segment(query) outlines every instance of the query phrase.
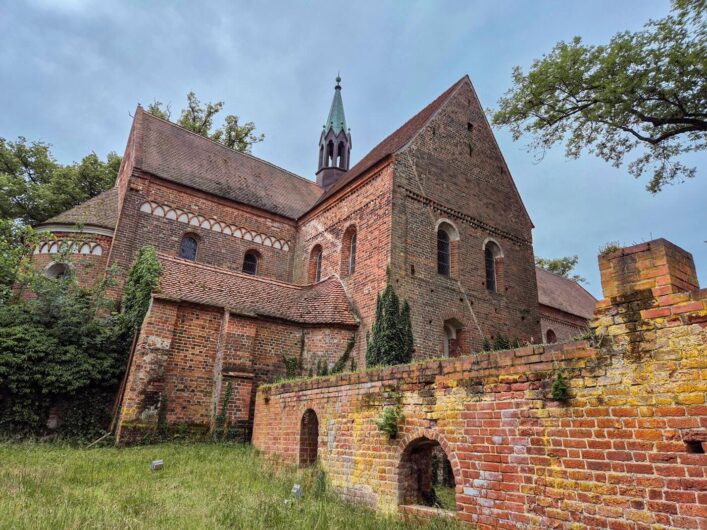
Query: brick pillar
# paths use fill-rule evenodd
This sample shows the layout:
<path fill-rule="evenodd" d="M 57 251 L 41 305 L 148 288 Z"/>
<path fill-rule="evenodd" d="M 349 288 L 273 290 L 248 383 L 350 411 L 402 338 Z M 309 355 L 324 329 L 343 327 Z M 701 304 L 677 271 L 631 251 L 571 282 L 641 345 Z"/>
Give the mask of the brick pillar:
<path fill-rule="evenodd" d="M 644 292 L 648 296 L 656 297 L 680 292 L 693 291 L 699 289 L 694 262 L 691 254 L 664 239 L 660 239 L 625 248 L 599 257 L 599 264 L 604 298 L 609 299 Z"/>

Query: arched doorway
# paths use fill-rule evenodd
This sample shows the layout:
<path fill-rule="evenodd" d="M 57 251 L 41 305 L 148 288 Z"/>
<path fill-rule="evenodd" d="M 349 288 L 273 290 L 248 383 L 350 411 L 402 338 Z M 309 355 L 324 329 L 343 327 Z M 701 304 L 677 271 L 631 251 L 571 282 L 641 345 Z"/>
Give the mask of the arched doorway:
<path fill-rule="evenodd" d="M 413 440 L 405 447 L 400 461 L 398 478 L 399 498 L 399 503 L 407 507 L 435 508 L 450 511 L 456 511 L 456 484 L 452 466 L 446 453 L 438 441 L 423 436 Z"/>
<path fill-rule="evenodd" d="M 307 409 L 303 415 L 301 421 L 299 456 L 299 462 L 300 466 L 309 466 L 316 463 L 317 458 L 319 430 L 318 427 L 318 419 L 315 412 L 311 409 Z"/>

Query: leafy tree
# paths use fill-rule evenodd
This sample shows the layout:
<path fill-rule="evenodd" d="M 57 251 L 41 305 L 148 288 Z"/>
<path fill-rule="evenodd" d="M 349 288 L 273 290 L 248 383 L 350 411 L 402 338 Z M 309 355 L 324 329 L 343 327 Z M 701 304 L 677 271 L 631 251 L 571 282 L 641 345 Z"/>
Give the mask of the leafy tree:
<path fill-rule="evenodd" d="M 47 417 L 52 406 L 59 405 L 65 409 L 63 433 L 90 437 L 106 425 L 110 415 L 110 405 L 127 360 L 128 341 L 117 315 L 111 312 L 102 294 L 107 284 L 103 283 L 93 290 L 81 289 L 71 274 L 54 280 L 37 275 L 32 285 L 34 297 L 28 300 L 24 299 L 0 307 L 0 432 L 44 434 Z"/>
<path fill-rule="evenodd" d="M 513 86 L 499 102 L 500 107 L 493 116 L 494 125 L 509 126 L 515 140 L 527 133 L 533 137 L 530 147 L 542 152 L 559 142 L 566 141 L 566 156 L 576 158 L 585 150 L 619 167 L 631 152 L 637 151 L 637 156 L 628 165 L 629 172 L 637 178 L 649 171 L 653 175 L 646 189 L 654 194 L 664 186 L 696 176 L 696 168 L 683 165 L 677 158 L 684 153 L 704 150 L 707 146 L 707 20 L 705 16 L 705 0 L 673 0 L 673 14 L 662 19 L 649 21 L 640 32 L 619 32 L 605 45 L 585 45 L 578 36 L 570 42 L 560 42 L 546 55 L 535 61 L 526 75 L 518 66 L 513 70 Z"/>
<path fill-rule="evenodd" d="M 162 267 L 158 260 L 154 246 L 144 246 L 140 250 L 128 274 L 123 294 L 123 306 L 122 323 L 131 334 L 139 330 L 150 305 L 152 294 L 158 287 Z"/>
<path fill-rule="evenodd" d="M 50 153 L 50 145 L 39 141 L 29 142 L 25 137 L 19 137 L 15 142 L 0 137 L 0 218 L 31 224 L 39 223 L 73 207 L 114 186 L 122 158 L 113 152 L 109 153 L 104 162 L 94 153 L 89 154 L 78 163 L 63 165 L 57 162 Z"/>
<path fill-rule="evenodd" d="M 409 363 L 412 359 L 413 349 L 413 339 L 409 305 L 405 301 L 401 310 L 400 301 L 389 279 L 386 287 L 382 294 L 377 295 L 376 318 L 369 335 L 366 356 L 367 366 L 392 365 Z"/>
<path fill-rule="evenodd" d="M 10 300 L 13 286 L 17 283 L 25 283 L 27 275 L 32 273 L 30 262 L 32 250 L 37 239 L 36 235 L 30 227 L 24 226 L 5 219 L 0 219 L 0 307 Z"/>
<path fill-rule="evenodd" d="M 214 124 L 214 118 L 223 108 L 225 102 L 219 101 L 215 103 L 210 102 L 203 104 L 199 101 L 194 92 L 188 92 L 187 97 L 187 108 L 183 109 L 179 118 L 176 123 L 181 126 L 205 137 L 221 143 L 227 147 L 242 152 L 251 152 L 252 145 L 264 141 L 264 134 L 257 135 L 255 131 L 256 127 L 252 121 L 241 125 L 238 116 L 230 114 L 225 116 L 223 125 L 212 132 Z M 171 107 L 156 100 L 151 104 L 147 106 L 147 112 L 153 115 L 167 120 L 171 119 Z"/>
<path fill-rule="evenodd" d="M 548 258 L 536 257 L 535 262 L 536 266 L 548 271 L 579 283 L 586 283 L 586 279 L 577 274 L 572 274 L 578 262 L 579 259 L 577 255 L 558 258 Z"/>

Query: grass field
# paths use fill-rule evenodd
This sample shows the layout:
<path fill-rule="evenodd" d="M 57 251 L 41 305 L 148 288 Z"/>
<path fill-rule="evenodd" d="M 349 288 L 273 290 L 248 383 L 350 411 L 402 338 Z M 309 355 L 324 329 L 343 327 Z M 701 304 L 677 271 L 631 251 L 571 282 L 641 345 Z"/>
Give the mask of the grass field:
<path fill-rule="evenodd" d="M 345 503 L 328 493 L 316 495 L 316 473 L 267 464 L 249 446 L 210 444 L 169 444 L 121 449 L 112 448 L 80 449 L 60 445 L 24 443 L 0 443 L 0 528 L 62 529 L 67 528 L 163 529 L 202 528 L 273 529 L 443 529 L 460 528 L 455 522 L 441 519 L 428 522 L 404 521 L 396 516 L 387 517 L 365 508 Z M 305 497 L 291 505 L 285 504 L 294 483 L 303 484 Z M 165 466 L 161 472 L 150 472 L 150 461 L 163 458 Z"/>

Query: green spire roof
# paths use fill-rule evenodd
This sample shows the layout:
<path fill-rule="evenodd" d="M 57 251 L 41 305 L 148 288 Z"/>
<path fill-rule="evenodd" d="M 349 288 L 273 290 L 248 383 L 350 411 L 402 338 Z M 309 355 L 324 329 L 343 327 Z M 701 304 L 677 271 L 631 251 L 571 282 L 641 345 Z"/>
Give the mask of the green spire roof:
<path fill-rule="evenodd" d="M 340 84 L 341 78 L 337 76 L 336 81 L 335 92 L 326 124 L 325 123 L 324 128 L 326 133 L 330 128 L 333 129 L 334 133 L 338 135 L 342 130 L 347 131 L 346 121 L 341 94 L 341 88 Z"/>

